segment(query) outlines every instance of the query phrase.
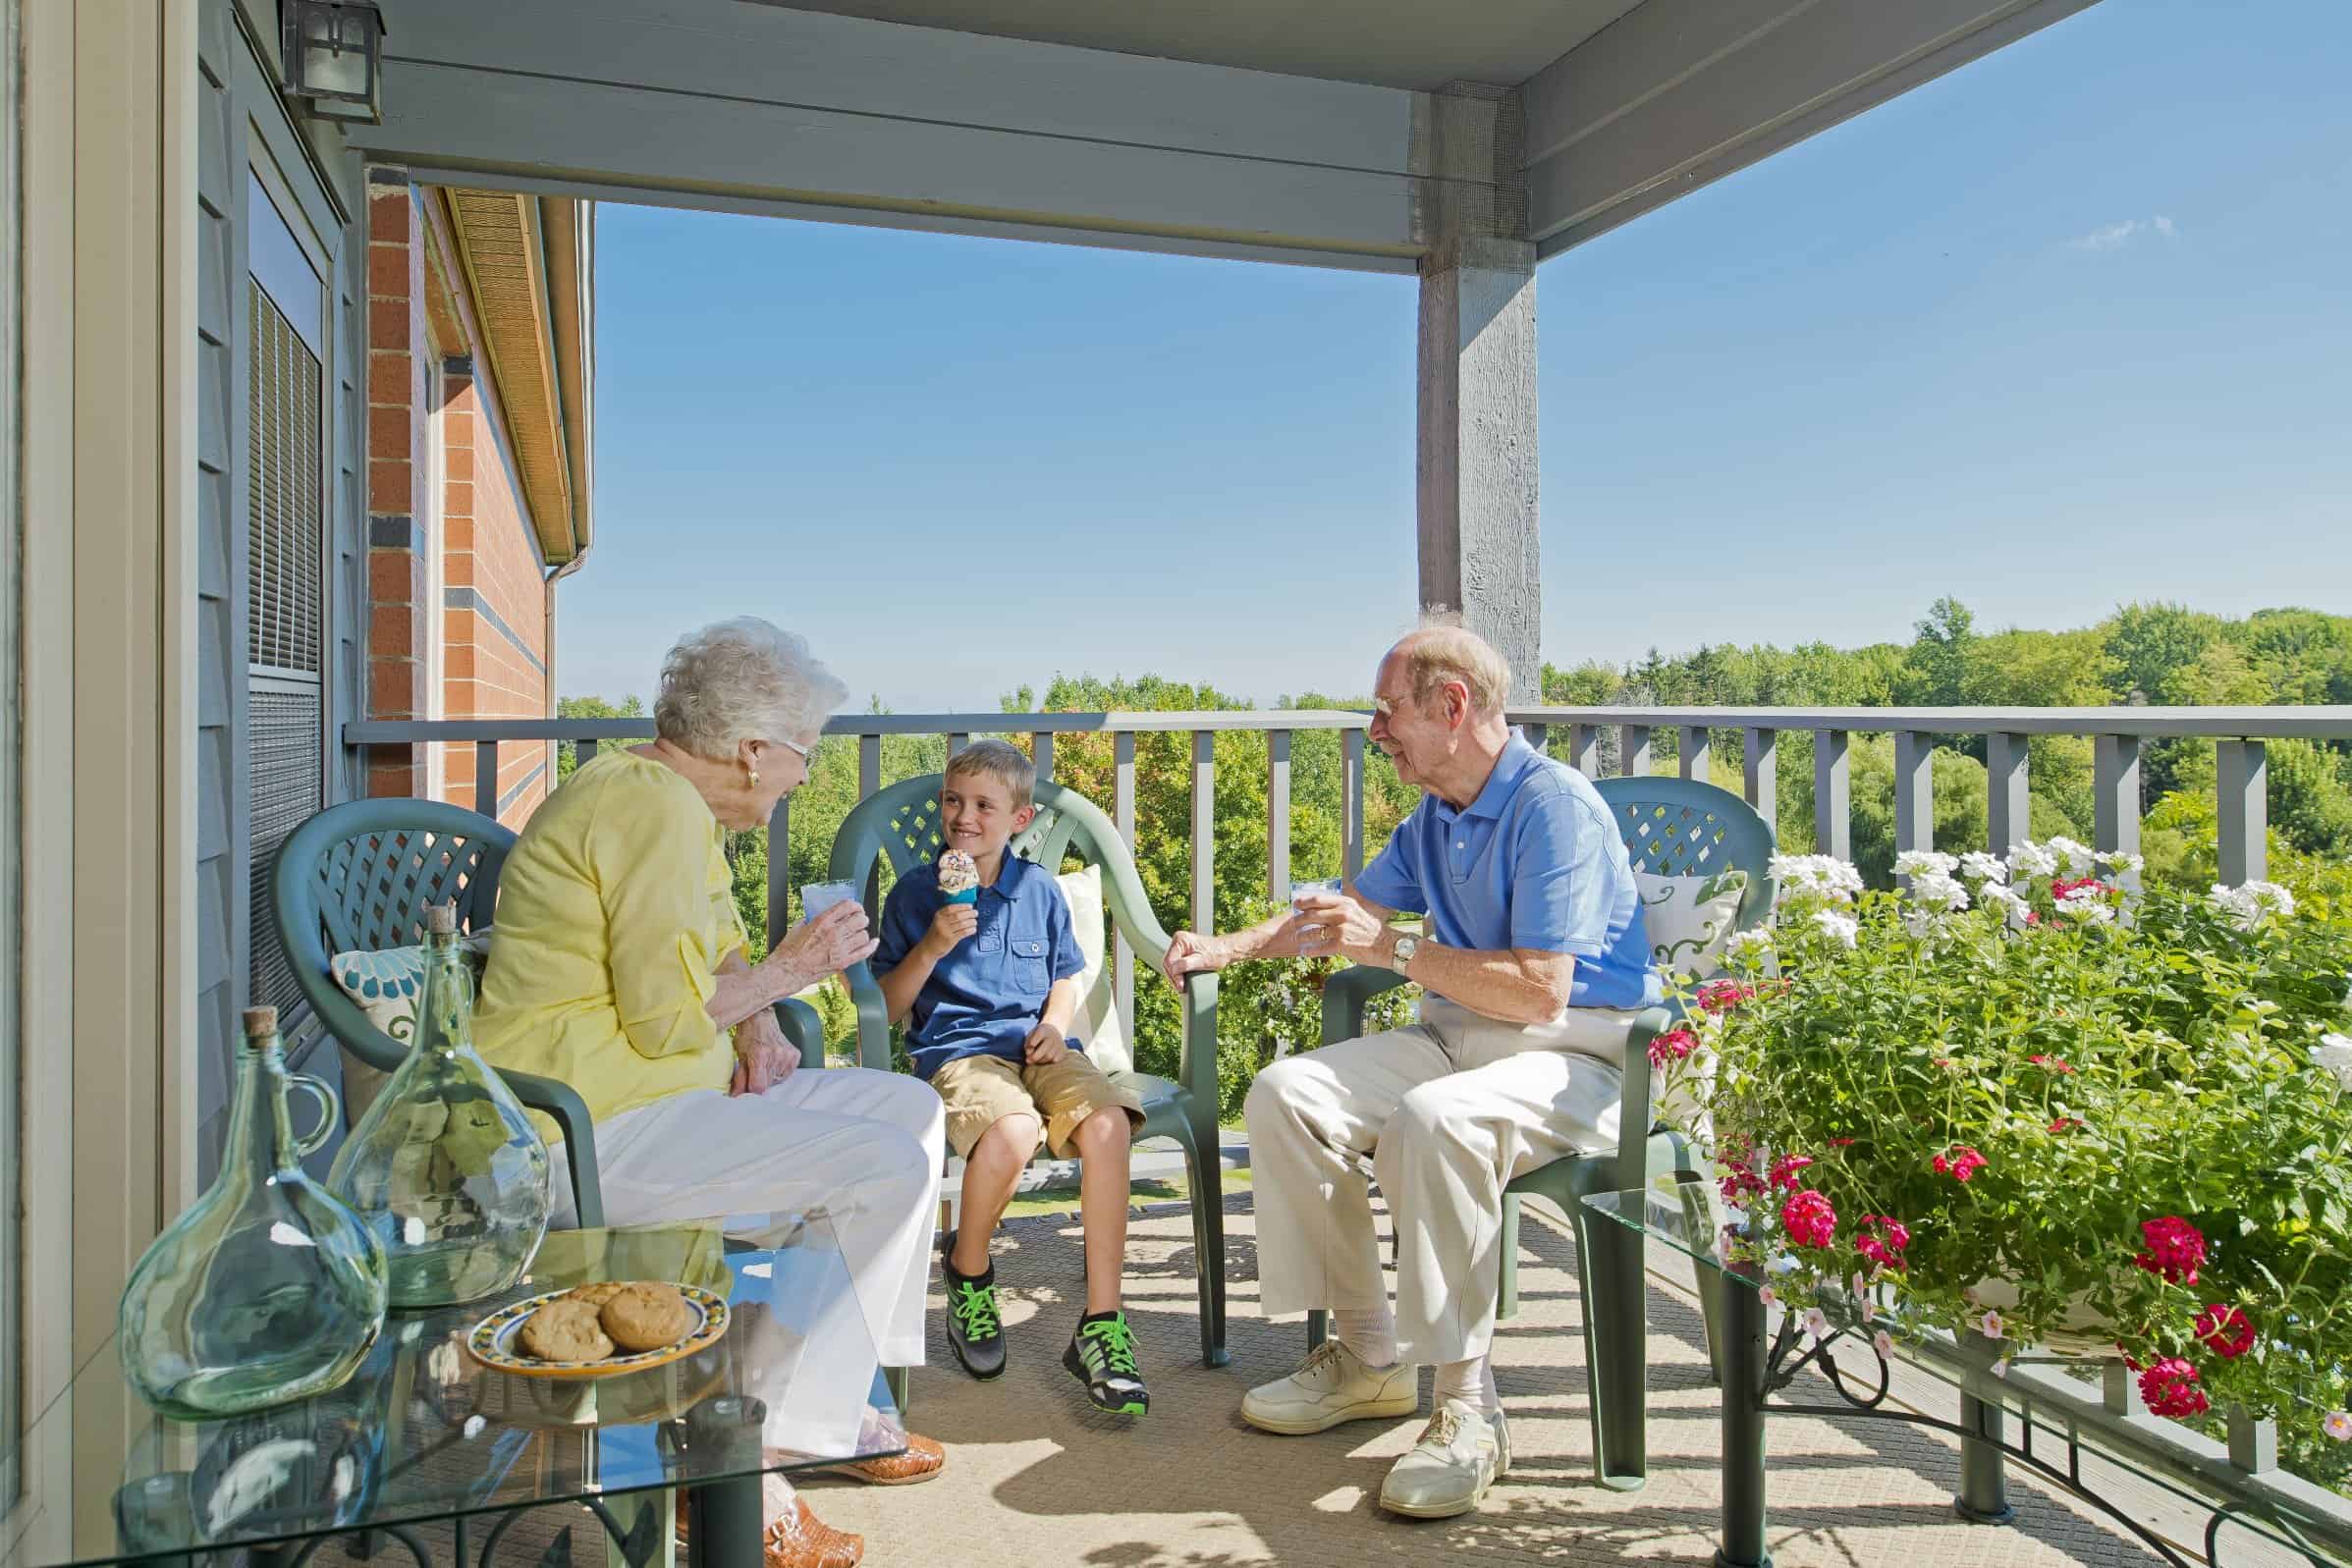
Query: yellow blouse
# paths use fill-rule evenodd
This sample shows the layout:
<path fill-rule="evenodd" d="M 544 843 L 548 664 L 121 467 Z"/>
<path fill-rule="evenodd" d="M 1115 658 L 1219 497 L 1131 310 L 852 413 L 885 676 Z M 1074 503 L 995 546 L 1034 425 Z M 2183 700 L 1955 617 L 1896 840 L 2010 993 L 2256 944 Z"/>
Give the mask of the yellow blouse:
<path fill-rule="evenodd" d="M 705 1012 L 717 966 L 748 940 L 735 907 L 722 829 L 690 783 L 666 765 L 616 746 L 581 768 L 533 814 L 501 871 L 492 946 L 474 1020 L 476 1044 L 492 1065 L 563 1079 L 579 1094 L 596 1121 L 682 1092 L 728 1087 L 734 1057 L 729 1038 Z M 558 1135 L 551 1119 L 533 1115 L 552 1143 Z"/>

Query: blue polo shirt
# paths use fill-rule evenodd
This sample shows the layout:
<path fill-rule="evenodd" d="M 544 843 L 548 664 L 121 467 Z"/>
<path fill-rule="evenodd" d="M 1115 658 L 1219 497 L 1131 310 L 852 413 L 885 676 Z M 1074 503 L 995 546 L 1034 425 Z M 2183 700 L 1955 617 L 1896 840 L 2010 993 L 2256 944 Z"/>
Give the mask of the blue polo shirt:
<path fill-rule="evenodd" d="M 1386 907 L 1429 915 L 1433 939 L 1446 946 L 1477 950 L 1533 949 L 1573 954 L 1572 1005 L 1630 1008 L 1655 1004 L 1662 995 L 1629 858 L 1606 801 L 1584 777 L 1512 736 L 1475 800 L 1459 811 L 1428 792 L 1354 884 L 1361 895 Z"/>
<path fill-rule="evenodd" d="M 1051 985 L 1084 968 L 1066 900 L 1051 873 L 1007 851 L 995 884 L 979 889 L 976 903 L 977 929 L 938 962 L 912 1006 L 906 1040 L 914 1068 L 927 1080 L 948 1060 L 988 1054 L 1020 1062 L 1026 1038 L 1039 1021 Z M 869 961 L 877 979 L 894 968 L 920 943 L 942 903 L 935 865 L 924 865 L 899 879 L 882 911 L 878 948 Z M 1078 1040 L 1068 1040 L 1071 1050 L 1083 1050 Z"/>

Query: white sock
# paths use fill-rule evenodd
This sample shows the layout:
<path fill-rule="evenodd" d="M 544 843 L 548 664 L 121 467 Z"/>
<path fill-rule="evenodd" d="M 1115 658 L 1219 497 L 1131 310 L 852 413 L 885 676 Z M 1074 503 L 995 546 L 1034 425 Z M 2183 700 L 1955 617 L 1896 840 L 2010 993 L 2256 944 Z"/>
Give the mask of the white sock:
<path fill-rule="evenodd" d="M 1384 1369 L 1394 1365 L 1397 1358 L 1395 1316 L 1391 1304 L 1384 1298 L 1377 1307 L 1366 1309 L 1332 1309 L 1332 1334 L 1369 1368 Z"/>
<path fill-rule="evenodd" d="M 1436 1377 L 1434 1402 L 1441 1405 L 1448 1399 L 1458 1399 L 1489 1415 L 1497 1414 L 1502 1408 L 1489 1355 L 1481 1356 L 1439 1366 Z"/>

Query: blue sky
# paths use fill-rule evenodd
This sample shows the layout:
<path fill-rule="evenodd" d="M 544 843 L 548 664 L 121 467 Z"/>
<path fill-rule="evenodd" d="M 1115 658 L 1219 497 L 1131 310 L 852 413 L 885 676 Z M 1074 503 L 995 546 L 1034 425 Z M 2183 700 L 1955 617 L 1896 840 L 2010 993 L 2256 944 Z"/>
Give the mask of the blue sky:
<path fill-rule="evenodd" d="M 1545 658 L 1560 664 L 1723 642 L 1898 639 L 1939 593 L 1958 594 L 1988 626 L 2087 624 L 2125 599 L 2171 598 L 2228 614 L 2285 602 L 2352 612 L 2352 7 L 2341 0 L 2106 0 L 2085 13 L 1545 264 L 1538 283 Z M 649 691 L 662 650 L 685 626 L 748 611 L 804 632 L 853 687 L 902 711 L 994 707 L 998 694 L 1065 672 L 1204 679 L 1248 696 L 1368 687 L 1371 662 L 1414 614 L 1413 280 L 607 205 L 600 213 L 597 547 L 561 592 L 558 684 L 565 693 Z"/>

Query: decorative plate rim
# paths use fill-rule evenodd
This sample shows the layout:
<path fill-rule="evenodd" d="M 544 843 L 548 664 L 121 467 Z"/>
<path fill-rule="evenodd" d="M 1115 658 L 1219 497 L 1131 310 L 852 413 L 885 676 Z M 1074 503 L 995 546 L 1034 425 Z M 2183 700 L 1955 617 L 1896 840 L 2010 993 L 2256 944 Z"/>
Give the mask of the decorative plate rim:
<path fill-rule="evenodd" d="M 570 1296 L 582 1285 L 565 1286 L 507 1304 L 478 1321 L 465 1336 L 465 1350 L 476 1362 L 492 1370 L 526 1377 L 565 1379 L 600 1378 L 660 1367 L 699 1351 L 722 1338 L 730 1325 L 731 1310 L 726 1299 L 698 1286 L 671 1281 L 643 1281 L 669 1284 L 702 1315 L 702 1322 L 676 1343 L 661 1348 L 592 1361 L 549 1361 L 501 1348 L 501 1340 L 530 1315 L 548 1302 Z"/>

